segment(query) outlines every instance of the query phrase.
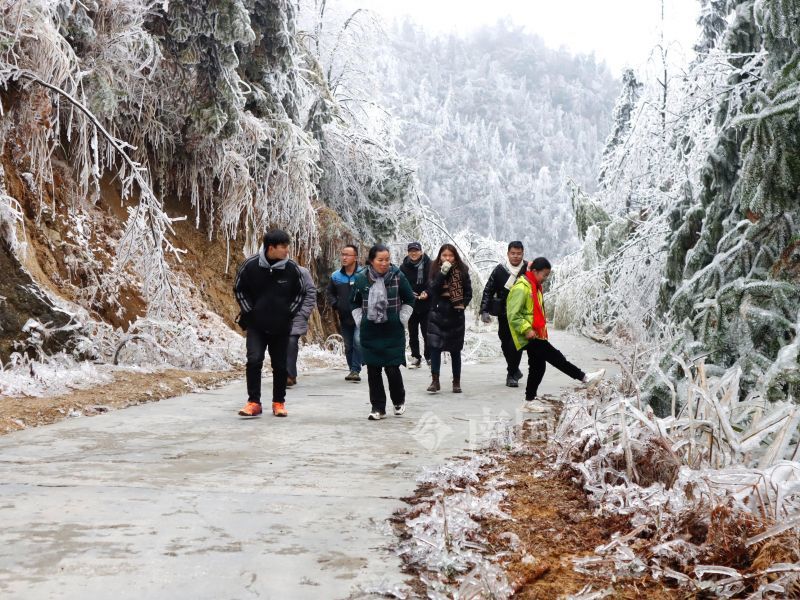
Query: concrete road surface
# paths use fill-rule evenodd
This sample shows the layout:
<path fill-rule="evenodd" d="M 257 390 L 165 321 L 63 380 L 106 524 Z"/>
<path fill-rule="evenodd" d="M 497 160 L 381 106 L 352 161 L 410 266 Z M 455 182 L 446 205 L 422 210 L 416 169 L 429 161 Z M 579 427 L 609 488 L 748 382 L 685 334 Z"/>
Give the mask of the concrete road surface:
<path fill-rule="evenodd" d="M 375 597 L 376 590 L 404 583 L 400 560 L 390 550 L 394 540 L 386 520 L 415 489 L 415 477 L 425 466 L 434 466 L 480 442 L 497 418 L 514 419 L 524 392 L 504 387 L 503 360 L 464 367 L 462 395 L 449 392 L 449 365 L 443 365 L 443 391 L 435 396 L 425 393 L 430 377 L 426 370 L 402 370 L 409 400 L 406 415 L 370 423 L 367 385 L 343 382 L 344 370 L 303 374 L 287 399 L 288 418 L 241 419 L 235 415 L 246 397 L 244 383 L 88 418 L 84 417 L 0 437 L 0 599 L 248 599 L 335 599 Z M 614 368 L 607 350 L 584 339 L 556 331 L 552 342 L 583 369 Z M 549 367 L 541 393 L 555 393 L 576 383 Z"/>

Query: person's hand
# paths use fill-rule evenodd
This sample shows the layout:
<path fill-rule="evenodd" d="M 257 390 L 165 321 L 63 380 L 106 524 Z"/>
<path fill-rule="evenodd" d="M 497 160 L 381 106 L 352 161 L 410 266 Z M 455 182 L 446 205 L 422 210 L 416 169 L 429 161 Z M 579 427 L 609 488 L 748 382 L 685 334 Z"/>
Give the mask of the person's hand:
<path fill-rule="evenodd" d="M 428 299 L 428 295 L 426 291 L 423 291 L 418 295 L 418 299 L 422 300 L 426 300 Z"/>
<path fill-rule="evenodd" d="M 525 338 L 529 340 L 534 339 L 537 337 L 535 332 L 532 328 L 531 330 L 528 330 L 525 335 Z"/>
<path fill-rule="evenodd" d="M 491 321 L 491 315 L 487 312 L 482 312 L 481 315 L 481 321 L 486 324 L 490 323 Z"/>
<path fill-rule="evenodd" d="M 444 261 L 441 266 L 441 272 L 443 275 L 447 275 L 447 274 L 450 270 L 452 268 L 452 264 L 448 261 Z"/>

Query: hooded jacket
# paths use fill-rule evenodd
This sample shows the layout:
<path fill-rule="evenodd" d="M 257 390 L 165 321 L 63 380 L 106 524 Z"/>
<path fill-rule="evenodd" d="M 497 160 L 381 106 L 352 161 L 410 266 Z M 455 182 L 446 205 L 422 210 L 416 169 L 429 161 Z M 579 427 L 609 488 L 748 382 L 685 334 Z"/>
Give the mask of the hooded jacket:
<path fill-rule="evenodd" d="M 247 329 L 252 328 L 274 335 L 289 335 L 294 317 L 298 312 L 309 292 L 308 285 L 297 264 L 287 258 L 272 264 L 265 257 L 263 245 L 256 254 L 246 259 L 239 268 L 234 285 L 234 293 L 241 310 L 240 324 Z"/>

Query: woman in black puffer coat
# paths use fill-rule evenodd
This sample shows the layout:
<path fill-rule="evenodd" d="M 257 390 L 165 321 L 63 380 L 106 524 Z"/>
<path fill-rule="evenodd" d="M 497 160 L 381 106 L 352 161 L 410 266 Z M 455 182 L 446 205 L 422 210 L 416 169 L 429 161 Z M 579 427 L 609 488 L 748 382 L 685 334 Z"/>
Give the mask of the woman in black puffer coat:
<path fill-rule="evenodd" d="M 427 340 L 431 355 L 431 364 L 432 382 L 428 388 L 428 392 L 436 392 L 440 390 L 439 378 L 441 365 L 441 356 L 443 352 L 450 352 L 453 374 L 453 393 L 460 393 L 461 359 L 465 333 L 465 310 L 472 298 L 472 288 L 468 270 L 462 261 L 455 247 L 450 244 L 444 244 L 440 249 L 436 258 L 431 265 L 431 274 L 426 294 L 430 299 L 430 311 L 428 317 Z"/>

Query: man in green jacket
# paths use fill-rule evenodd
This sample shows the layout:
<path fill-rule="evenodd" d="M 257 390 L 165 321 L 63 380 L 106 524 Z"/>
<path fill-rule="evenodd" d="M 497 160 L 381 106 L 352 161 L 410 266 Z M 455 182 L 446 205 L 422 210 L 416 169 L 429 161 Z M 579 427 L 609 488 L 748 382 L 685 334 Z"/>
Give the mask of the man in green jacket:
<path fill-rule="evenodd" d="M 547 258 L 539 257 L 530 263 L 524 277 L 520 277 L 510 291 L 507 302 L 507 317 L 514 344 L 518 350 L 525 349 L 528 355 L 529 370 L 525 394 L 525 402 L 531 402 L 535 400 L 548 363 L 560 370 L 569 376 L 588 385 L 596 385 L 605 374 L 605 369 L 587 374 L 566 359 L 548 340 L 547 323 L 542 284 L 550 276 L 551 266 Z"/>

